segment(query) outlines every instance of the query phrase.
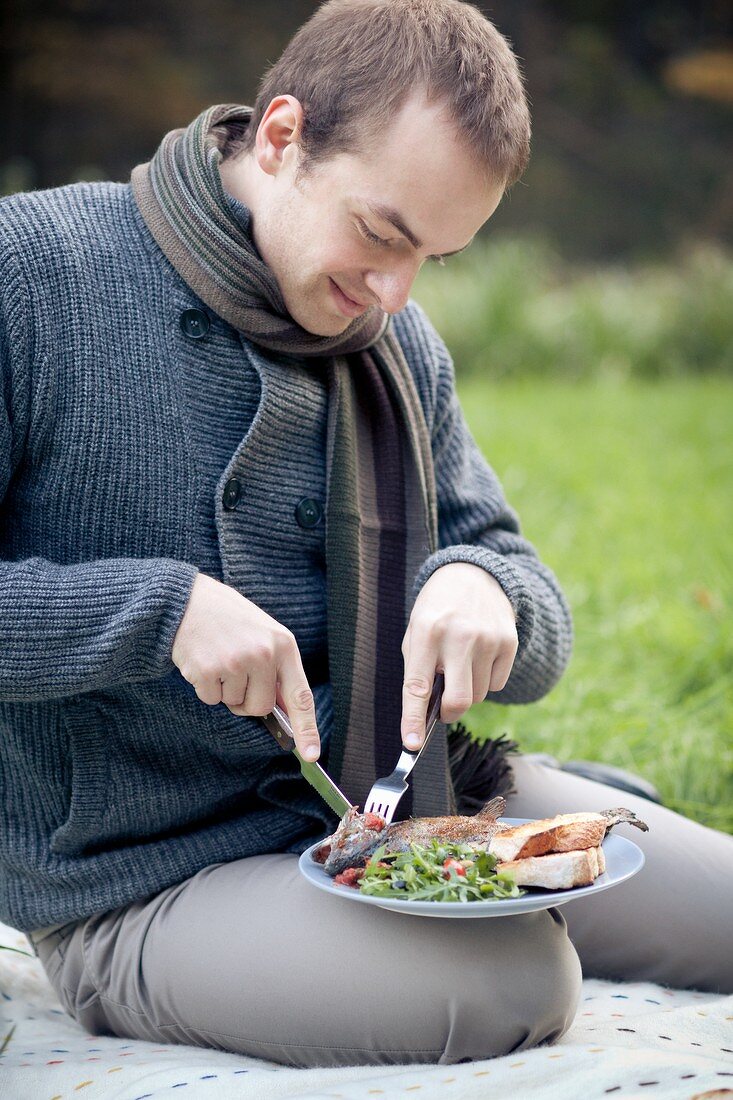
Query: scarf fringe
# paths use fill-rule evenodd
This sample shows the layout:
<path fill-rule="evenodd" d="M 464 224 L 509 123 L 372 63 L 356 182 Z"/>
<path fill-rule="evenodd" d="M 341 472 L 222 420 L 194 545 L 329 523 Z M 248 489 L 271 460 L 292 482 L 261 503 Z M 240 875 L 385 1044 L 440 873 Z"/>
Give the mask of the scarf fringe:
<path fill-rule="evenodd" d="M 457 812 L 461 815 L 472 816 L 479 812 L 490 799 L 498 795 L 506 796 L 514 792 L 514 775 L 508 757 L 519 752 L 518 744 L 502 734 L 499 738 L 480 741 L 474 737 L 462 723 L 457 723 L 449 728 L 448 739 L 448 760 L 456 798 Z"/>

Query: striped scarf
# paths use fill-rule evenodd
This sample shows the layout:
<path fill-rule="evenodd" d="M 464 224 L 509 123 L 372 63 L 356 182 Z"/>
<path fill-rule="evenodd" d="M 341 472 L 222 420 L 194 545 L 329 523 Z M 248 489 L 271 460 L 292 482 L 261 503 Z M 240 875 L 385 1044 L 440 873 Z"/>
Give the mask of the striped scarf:
<path fill-rule="evenodd" d="M 333 691 L 334 725 L 328 752 L 328 769 L 352 801 L 362 806 L 374 779 L 392 771 L 401 747 L 402 642 L 410 610 L 412 582 L 425 558 L 437 548 L 437 509 L 430 439 L 414 381 L 385 313 L 373 308 L 351 322 L 343 333 L 329 338 L 308 333 L 289 316 L 276 279 L 257 253 L 250 235 L 231 212 L 218 171 L 227 137 L 246 128 L 252 109 L 237 105 L 218 105 L 205 110 L 187 128 L 168 132 L 151 161 L 132 170 L 132 189 L 141 214 L 158 245 L 191 289 L 216 313 L 257 345 L 294 357 L 327 357 L 328 379 L 326 550 L 329 673 Z M 433 736 L 414 773 L 413 785 L 400 802 L 400 816 L 456 812 L 444 727 Z"/>

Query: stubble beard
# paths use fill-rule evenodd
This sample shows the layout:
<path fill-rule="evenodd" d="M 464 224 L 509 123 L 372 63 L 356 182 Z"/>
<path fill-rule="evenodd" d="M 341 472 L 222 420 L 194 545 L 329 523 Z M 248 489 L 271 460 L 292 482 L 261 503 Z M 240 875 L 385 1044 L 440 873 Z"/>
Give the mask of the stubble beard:
<path fill-rule="evenodd" d="M 333 299 L 331 295 L 328 276 L 323 275 L 300 288 L 300 293 L 289 294 L 283 293 L 287 308 L 295 321 L 306 331 L 313 335 L 331 337 L 339 335 L 345 331 L 351 322 L 349 318 L 338 315 L 333 304 Z"/>

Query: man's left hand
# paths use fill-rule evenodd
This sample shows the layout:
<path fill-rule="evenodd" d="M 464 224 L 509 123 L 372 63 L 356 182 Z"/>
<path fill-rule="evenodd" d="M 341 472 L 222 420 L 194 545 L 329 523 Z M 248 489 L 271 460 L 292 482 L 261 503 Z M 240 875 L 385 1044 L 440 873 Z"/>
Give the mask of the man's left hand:
<path fill-rule="evenodd" d="M 415 602 L 402 646 L 405 668 L 403 688 L 401 736 L 406 747 L 414 751 L 421 746 L 425 733 L 427 708 L 436 671 L 444 672 L 444 687 L 440 718 L 448 724 L 457 721 L 473 703 L 483 700 L 489 691 L 496 692 L 505 687 L 517 652 L 518 640 L 514 610 L 499 583 L 482 568 L 469 563 L 451 563 L 436 570 L 424 585 Z"/>

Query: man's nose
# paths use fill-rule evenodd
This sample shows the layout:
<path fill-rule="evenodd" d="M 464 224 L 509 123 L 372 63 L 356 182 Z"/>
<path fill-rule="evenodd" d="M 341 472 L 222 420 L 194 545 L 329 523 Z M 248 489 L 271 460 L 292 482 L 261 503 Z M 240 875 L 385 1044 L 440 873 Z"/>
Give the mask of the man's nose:
<path fill-rule="evenodd" d="M 364 281 L 371 292 L 375 295 L 382 310 L 391 314 L 398 312 L 406 306 L 411 288 L 418 270 L 412 265 L 406 266 L 389 271 L 370 271 L 365 274 Z"/>

